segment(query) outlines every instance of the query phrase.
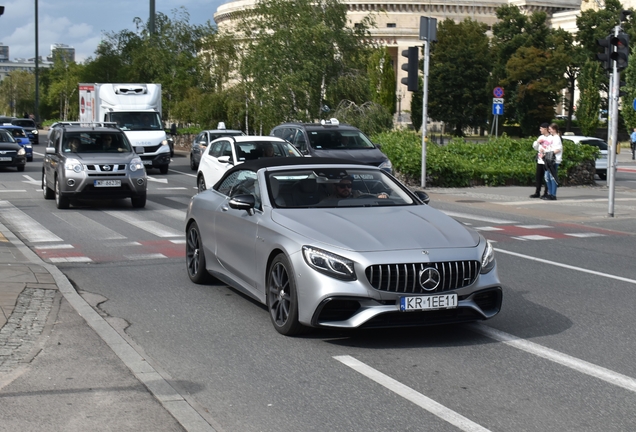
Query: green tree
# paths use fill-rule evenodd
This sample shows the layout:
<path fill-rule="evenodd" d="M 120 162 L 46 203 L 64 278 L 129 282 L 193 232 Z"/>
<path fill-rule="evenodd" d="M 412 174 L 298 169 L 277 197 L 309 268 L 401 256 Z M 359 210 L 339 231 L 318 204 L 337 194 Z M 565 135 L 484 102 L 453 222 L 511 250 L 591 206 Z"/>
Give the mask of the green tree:
<path fill-rule="evenodd" d="M 252 11 L 245 14 L 238 28 L 244 54 L 240 67 L 240 76 L 250 98 L 249 111 L 254 115 L 256 123 L 269 127 L 283 120 L 300 120 L 311 121 L 321 117 L 321 110 L 324 105 L 335 106 L 343 97 L 342 90 L 348 91 L 345 86 L 337 85 L 339 80 L 365 80 L 368 41 L 367 34 L 367 21 L 353 28 L 347 26 L 347 6 L 337 0 L 300 0 L 292 2 L 285 0 L 259 0 Z M 359 94 L 347 98 L 357 103 L 360 101 Z M 368 89 L 368 82 L 363 86 Z"/>
<path fill-rule="evenodd" d="M 458 24 L 449 18 L 440 23 L 437 35 L 438 41 L 431 53 L 431 62 L 429 76 L 428 98 L 429 118 L 445 122 L 452 131 L 452 135 L 463 136 L 465 127 L 485 127 L 489 105 L 489 95 L 487 89 L 491 68 L 491 60 L 486 25 L 467 18 Z"/>
<path fill-rule="evenodd" d="M 16 71 L 10 73 L 0 84 L 0 111 L 15 116 L 22 117 L 24 113 L 33 113 L 35 106 L 35 78 L 33 73 L 25 71 Z"/>
<path fill-rule="evenodd" d="M 599 119 L 600 97 L 599 90 L 602 73 L 600 65 L 596 60 L 588 60 L 583 67 L 579 79 L 580 96 L 577 109 L 577 120 L 583 134 L 589 136 L 594 136 L 599 125 Z"/>
<path fill-rule="evenodd" d="M 391 58 L 387 48 L 377 48 L 370 57 L 367 71 L 368 73 L 372 101 L 383 106 L 393 115 L 396 111 L 396 83 L 395 73 L 391 62 Z"/>

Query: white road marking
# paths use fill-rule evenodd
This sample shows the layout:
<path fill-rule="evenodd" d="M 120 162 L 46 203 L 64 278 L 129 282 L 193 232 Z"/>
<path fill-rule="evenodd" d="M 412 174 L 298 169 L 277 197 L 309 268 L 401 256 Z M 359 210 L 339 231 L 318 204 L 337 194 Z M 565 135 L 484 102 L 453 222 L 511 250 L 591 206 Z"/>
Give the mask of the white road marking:
<path fill-rule="evenodd" d="M 156 178 L 149 176 L 147 176 L 148 181 L 154 182 L 167 184 L 168 183 L 168 179 L 162 178 Z"/>
<path fill-rule="evenodd" d="M 50 262 L 54 263 L 75 262 L 94 262 L 89 257 L 83 256 L 79 256 L 81 257 L 65 257 L 49 258 Z"/>
<path fill-rule="evenodd" d="M 514 225 L 517 227 L 527 229 L 549 229 L 553 228 L 552 226 L 542 225 Z"/>
<path fill-rule="evenodd" d="M 125 258 L 131 260 L 139 260 L 156 259 L 160 259 L 167 258 L 166 256 L 160 253 L 154 253 L 150 254 L 146 254 L 128 255 L 124 255 Z"/>
<path fill-rule="evenodd" d="M 170 240 L 171 243 L 176 244 L 185 244 L 186 242 L 186 240 L 184 239 L 181 239 L 177 240 Z"/>
<path fill-rule="evenodd" d="M 28 175 L 24 175 L 22 176 L 28 180 L 22 182 L 38 185 L 40 186 L 42 182 L 39 180 L 34 179 L 30 176 Z"/>
<path fill-rule="evenodd" d="M 33 243 L 44 242 L 62 242 L 64 240 L 54 234 L 28 215 L 14 206 L 9 201 L 0 200 L 0 213 L 13 227 L 15 232 L 17 232 L 28 241 Z"/>
<path fill-rule="evenodd" d="M 604 234 L 596 233 L 567 233 L 564 235 L 581 238 L 596 237 L 604 236 Z"/>
<path fill-rule="evenodd" d="M 484 226 L 482 227 L 474 227 L 475 230 L 484 231 L 501 231 L 504 229 L 502 228 L 495 227 L 489 226 Z"/>
<path fill-rule="evenodd" d="M 180 237 L 185 236 L 183 232 L 169 227 L 154 221 L 146 220 L 143 219 L 135 213 L 120 211 L 105 211 L 105 213 L 124 221 L 143 230 L 160 237 Z"/>
<path fill-rule="evenodd" d="M 491 223 L 501 225 L 509 225 L 519 223 L 516 221 L 504 220 L 498 219 L 479 216 L 470 214 L 445 211 L 444 211 L 442 212 L 448 215 L 448 216 L 473 220 L 477 220 Z"/>
<path fill-rule="evenodd" d="M 485 336 L 534 355 L 538 356 L 580 372 L 633 392 L 636 392 L 636 379 L 610 370 L 605 368 L 531 342 L 481 324 L 470 324 L 469 327 L 476 332 Z"/>
<path fill-rule="evenodd" d="M 539 235 L 527 235 L 523 236 L 518 236 L 513 238 L 524 240 L 552 240 L 553 238 L 551 237 Z"/>
<path fill-rule="evenodd" d="M 69 244 L 59 244 L 55 245 L 44 245 L 36 246 L 35 249 L 40 250 L 64 249 L 73 249 L 74 247 L 73 245 Z"/>
<path fill-rule="evenodd" d="M 463 431 L 478 432 L 488 432 L 489 430 L 457 413 L 403 384 L 350 356 L 345 355 L 332 357 L 337 360 L 372 380 L 413 403 Z"/>
<path fill-rule="evenodd" d="M 186 190 L 186 187 L 167 187 L 165 188 L 156 188 L 156 190 Z"/>
<path fill-rule="evenodd" d="M 91 238 L 95 238 L 101 240 L 121 240 L 126 239 L 126 237 L 100 223 L 96 222 L 78 211 L 67 210 L 63 212 L 54 212 L 53 215 L 72 226 L 75 231 L 86 233 Z"/>
<path fill-rule="evenodd" d="M 5 193 L 22 193 L 27 191 L 25 190 L 8 190 L 4 189 L 6 190 L 0 190 L 0 192 Z"/>
<path fill-rule="evenodd" d="M 497 248 L 493 248 L 496 252 L 510 255 L 526 259 L 556 266 L 568 269 L 582 272 L 625 282 L 633 284 L 636 284 L 636 280 L 613 275 L 584 268 L 569 265 L 547 260 L 526 255 L 501 249 Z"/>

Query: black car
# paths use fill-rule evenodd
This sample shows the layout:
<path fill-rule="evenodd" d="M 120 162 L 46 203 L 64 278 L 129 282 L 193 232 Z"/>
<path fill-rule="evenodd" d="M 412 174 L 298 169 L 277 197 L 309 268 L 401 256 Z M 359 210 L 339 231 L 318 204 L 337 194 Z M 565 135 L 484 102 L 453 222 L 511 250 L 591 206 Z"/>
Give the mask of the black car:
<path fill-rule="evenodd" d="M 21 172 L 25 170 L 26 160 L 26 151 L 20 144 L 16 143 L 14 139 L 9 132 L 0 129 L 0 167 L 13 167 L 17 168 L 17 171 Z"/>
<path fill-rule="evenodd" d="M 223 122 L 219 122 L 217 129 L 209 130 L 204 130 L 199 133 L 192 142 L 190 154 L 190 166 L 192 170 L 196 170 L 201 162 L 201 158 L 207 148 L 208 144 L 218 138 L 228 136 L 242 136 L 246 134 L 239 130 L 229 130 L 225 128 L 225 124 Z"/>
<path fill-rule="evenodd" d="M 18 126 L 23 128 L 30 140 L 33 145 L 37 145 L 38 141 L 39 133 L 38 128 L 34 120 L 29 118 L 15 118 L 11 120 L 11 124 Z"/>
<path fill-rule="evenodd" d="M 358 129 L 353 126 L 341 123 L 336 119 L 330 120 L 324 120 L 320 123 L 298 123 L 292 122 L 284 123 L 275 127 L 271 130 L 270 135 L 282 138 L 295 145 L 298 150 L 306 156 L 336 158 L 349 160 L 379 167 L 392 174 L 392 164 L 386 155 L 365 135 Z"/>

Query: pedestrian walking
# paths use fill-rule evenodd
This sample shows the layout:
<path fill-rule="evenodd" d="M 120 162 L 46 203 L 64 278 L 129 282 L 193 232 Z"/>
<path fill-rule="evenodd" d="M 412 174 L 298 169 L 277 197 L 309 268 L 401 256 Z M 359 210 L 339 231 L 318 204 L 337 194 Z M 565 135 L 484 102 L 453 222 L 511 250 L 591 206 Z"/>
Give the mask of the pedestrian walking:
<path fill-rule="evenodd" d="M 549 125 L 548 131 L 550 135 L 548 139 L 549 141 L 548 145 L 543 154 L 543 159 L 545 166 L 545 179 L 549 194 L 541 198 L 547 200 L 556 200 L 556 193 L 558 185 L 558 168 L 562 160 L 562 153 L 563 147 L 559 132 L 559 128 L 557 124 L 553 123 Z"/>
<path fill-rule="evenodd" d="M 636 155 L 636 126 L 633 130 L 633 131 L 630 136 L 630 144 L 631 150 L 632 160 L 634 160 Z"/>
<path fill-rule="evenodd" d="M 545 165 L 542 156 L 549 142 L 549 134 L 548 130 L 549 124 L 543 122 L 540 126 L 540 135 L 533 144 L 533 148 L 537 151 L 536 158 L 535 188 L 535 193 L 529 196 L 532 198 L 541 198 L 541 188 L 544 187 L 544 192 L 543 196 L 546 196 L 548 192 L 544 179 L 545 179 Z"/>

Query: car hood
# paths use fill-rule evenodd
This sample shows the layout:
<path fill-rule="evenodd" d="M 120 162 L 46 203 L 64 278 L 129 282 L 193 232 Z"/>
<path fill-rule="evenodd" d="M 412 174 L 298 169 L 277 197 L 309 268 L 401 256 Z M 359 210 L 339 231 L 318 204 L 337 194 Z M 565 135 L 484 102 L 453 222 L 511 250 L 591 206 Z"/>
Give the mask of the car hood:
<path fill-rule="evenodd" d="M 368 149 L 345 149 L 341 150 L 335 149 L 330 149 L 326 150 L 322 149 L 313 149 L 313 156 L 318 157 L 338 158 L 351 160 L 370 165 L 378 166 L 388 159 L 386 155 L 376 148 L 372 148 Z"/>
<path fill-rule="evenodd" d="M 21 145 L 17 143 L 7 142 L 0 142 L 0 150 L 19 150 L 23 147 Z"/>
<path fill-rule="evenodd" d="M 479 235 L 443 213 L 428 206 L 420 205 L 416 206 L 364 208 L 309 209 L 272 209 L 272 221 L 308 239 L 341 248 L 363 252 L 442 248 L 456 248 L 475 247 L 479 242 Z"/>

